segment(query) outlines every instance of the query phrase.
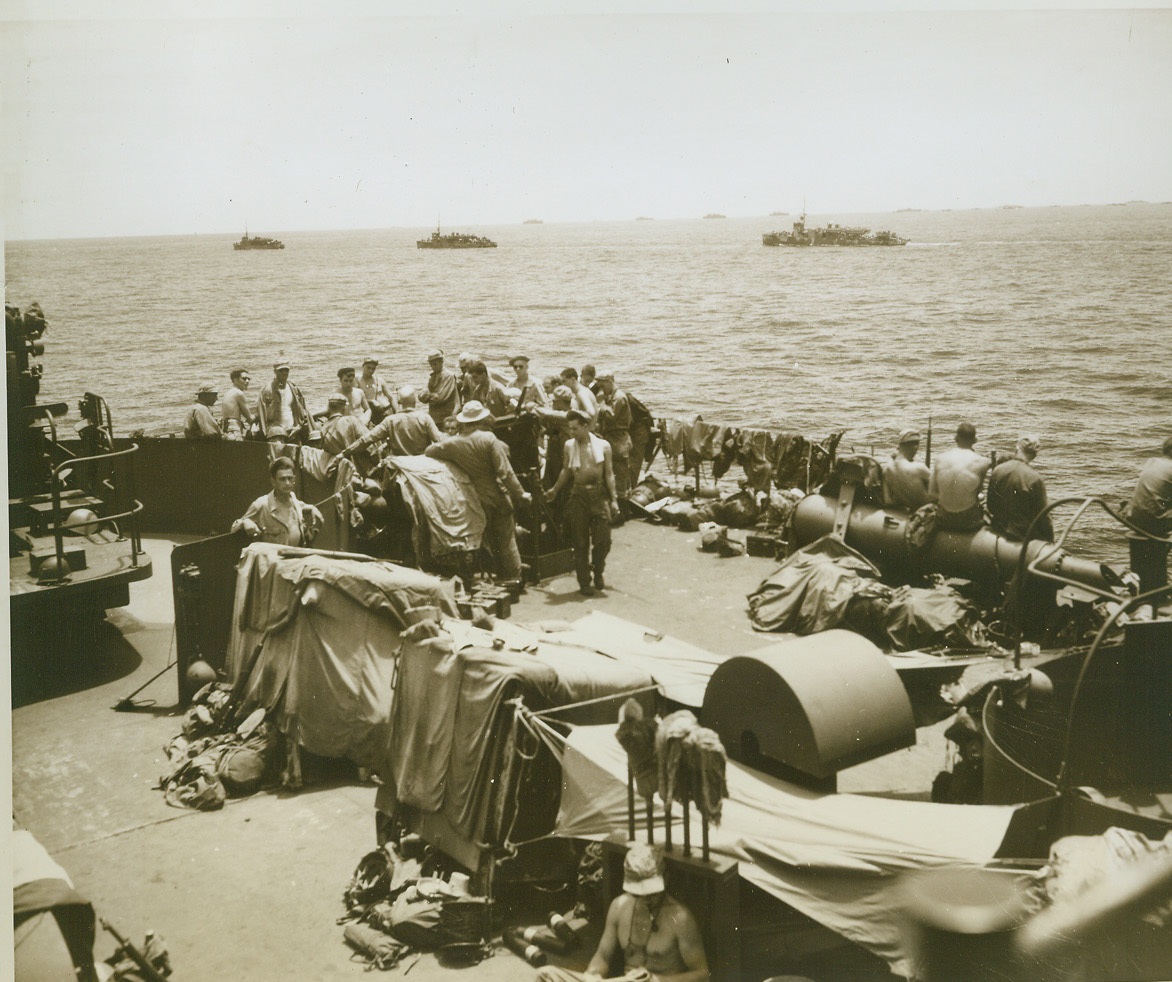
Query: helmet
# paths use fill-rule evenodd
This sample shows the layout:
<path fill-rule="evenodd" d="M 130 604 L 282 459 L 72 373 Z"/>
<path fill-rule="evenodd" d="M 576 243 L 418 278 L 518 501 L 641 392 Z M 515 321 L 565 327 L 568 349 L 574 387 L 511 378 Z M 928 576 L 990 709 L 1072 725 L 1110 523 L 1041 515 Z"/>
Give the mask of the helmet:
<path fill-rule="evenodd" d="M 190 688 L 197 689 L 217 681 L 217 672 L 206 661 L 198 660 L 188 666 L 185 673 L 185 678 Z"/>
<path fill-rule="evenodd" d="M 96 531 L 100 528 L 100 521 L 98 515 L 89 508 L 79 508 L 71 511 L 63 523 L 65 527 L 81 535 L 89 535 Z"/>

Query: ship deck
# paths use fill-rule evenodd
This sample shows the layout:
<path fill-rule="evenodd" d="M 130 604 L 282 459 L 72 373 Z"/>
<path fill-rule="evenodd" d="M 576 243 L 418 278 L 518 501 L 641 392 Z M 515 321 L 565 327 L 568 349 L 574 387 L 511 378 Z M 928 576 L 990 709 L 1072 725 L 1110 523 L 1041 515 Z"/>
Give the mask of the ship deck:
<path fill-rule="evenodd" d="M 164 744 L 181 730 L 175 669 L 165 670 L 175 654 L 169 552 L 182 539 L 144 539 L 155 576 L 132 586 L 129 606 L 108 612 L 97 651 L 82 639 L 58 641 L 54 651 L 37 652 L 37 670 L 13 675 L 13 818 L 33 833 L 111 924 L 136 944 L 152 929 L 166 940 L 178 979 L 362 978 L 365 966 L 352 958 L 336 920 L 343 912 L 341 895 L 360 856 L 375 846 L 374 786 L 357 783 L 353 776 L 326 778 L 297 792 L 267 792 L 229 803 L 221 811 L 208 813 L 170 808 L 155 786 L 165 766 Z M 520 623 L 577 618 L 597 608 L 728 657 L 765 646 L 779 637 L 752 631 L 744 599 L 777 564 L 771 559 L 748 556 L 726 558 L 698 551 L 699 535 L 631 521 L 616 531 L 605 596 L 582 598 L 571 573 L 530 588 L 513 608 L 510 620 Z M 840 773 L 839 789 L 926 798 L 931 779 L 947 763 L 941 725 L 919 730 L 917 745 Z M 536 972 L 502 947 L 474 970 L 477 980 L 525 980 Z M 429 953 L 411 967 L 413 982 L 454 977 L 462 970 L 443 966 Z M 96 954 L 103 958 L 114 950 L 112 937 L 100 931 Z"/>

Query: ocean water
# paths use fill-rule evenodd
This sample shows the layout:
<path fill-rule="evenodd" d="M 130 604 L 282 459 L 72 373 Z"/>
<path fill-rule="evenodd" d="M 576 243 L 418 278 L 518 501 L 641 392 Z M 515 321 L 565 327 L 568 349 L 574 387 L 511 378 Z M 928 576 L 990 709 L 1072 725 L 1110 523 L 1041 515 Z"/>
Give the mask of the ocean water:
<path fill-rule="evenodd" d="M 978 450 L 1009 454 L 1020 431 L 1041 435 L 1038 465 L 1053 498 L 1094 494 L 1118 502 L 1129 494 L 1139 467 L 1172 429 L 1172 203 L 810 216 L 810 225 L 833 221 L 894 230 L 912 241 L 902 249 L 764 248 L 761 233 L 787 227 L 798 216 L 458 227 L 496 239 L 497 250 L 419 251 L 413 243 L 429 229 L 300 232 L 254 229 L 285 240 L 285 251 L 235 252 L 230 244 L 240 234 L 13 242 L 4 245 L 7 302 L 41 304 L 48 320 L 43 395 L 73 403 L 88 389 L 106 396 L 119 434 L 178 432 L 200 382 L 213 381 L 224 389 L 232 367 L 251 369 L 254 390 L 268 380 L 275 358 L 287 358 L 312 408 L 323 407 L 340 367 L 374 353 L 392 385 L 424 383 L 427 350 L 473 351 L 504 371 L 509 354 L 528 353 L 534 377 L 589 363 L 606 366 L 659 417 L 703 415 L 706 421 L 800 431 L 816 439 L 844 428 L 843 448 L 888 453 L 900 428 L 933 424 L 933 450 L 947 448 L 957 424 L 967 419 L 978 427 Z M 1081 521 L 1069 543 L 1116 561 L 1127 553 L 1111 521 L 1093 512 Z"/>

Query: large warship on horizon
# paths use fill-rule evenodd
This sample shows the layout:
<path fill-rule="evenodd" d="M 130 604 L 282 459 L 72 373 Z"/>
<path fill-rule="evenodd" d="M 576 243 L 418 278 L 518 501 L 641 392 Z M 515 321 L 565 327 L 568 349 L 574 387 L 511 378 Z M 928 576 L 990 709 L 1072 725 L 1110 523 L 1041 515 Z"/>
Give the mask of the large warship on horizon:
<path fill-rule="evenodd" d="M 429 238 L 417 240 L 417 247 L 421 249 L 453 249 L 476 248 L 497 248 L 497 243 L 486 237 L 467 233 L 454 232 L 442 234 L 439 225 Z"/>
<path fill-rule="evenodd" d="M 792 232 L 769 232 L 763 234 L 763 245 L 771 246 L 903 246 L 909 240 L 887 230 L 873 232 L 867 228 L 829 224 L 824 227 L 808 229 L 806 225 L 806 216 L 804 211 L 801 218 L 793 223 Z"/>
<path fill-rule="evenodd" d="M 255 237 L 250 237 L 247 231 L 238 242 L 233 243 L 234 250 L 252 250 L 256 249 L 265 250 L 270 250 L 285 249 L 284 243 L 274 238 L 257 236 Z"/>

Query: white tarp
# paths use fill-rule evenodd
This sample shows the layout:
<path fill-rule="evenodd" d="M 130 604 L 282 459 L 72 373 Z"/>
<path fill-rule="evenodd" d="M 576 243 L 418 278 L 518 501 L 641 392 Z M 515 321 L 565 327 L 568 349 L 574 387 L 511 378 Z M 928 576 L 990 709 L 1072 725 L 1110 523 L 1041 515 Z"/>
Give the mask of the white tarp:
<path fill-rule="evenodd" d="M 810 791 L 729 761 L 727 775 L 730 797 L 724 803 L 722 825 L 709 829 L 712 852 L 739 862 L 740 876 L 810 917 L 887 960 L 895 972 L 906 975 L 911 969 L 901 948 L 898 920 L 887 893 L 898 873 L 930 867 L 985 864 L 997 854 L 1015 807 L 933 804 L 849 794 L 827 794 Z M 570 734 L 563 760 L 563 789 L 556 833 L 568 837 L 627 837 L 626 755 L 615 738 L 615 726 L 576 727 Z M 681 807 L 677 806 L 673 840 L 678 850 L 682 842 Z M 691 831 L 692 848 L 698 853 L 701 835 L 698 817 Z M 663 842 L 661 807 L 657 798 L 658 841 Z M 637 828 L 643 829 L 641 800 L 636 803 Z"/>

